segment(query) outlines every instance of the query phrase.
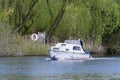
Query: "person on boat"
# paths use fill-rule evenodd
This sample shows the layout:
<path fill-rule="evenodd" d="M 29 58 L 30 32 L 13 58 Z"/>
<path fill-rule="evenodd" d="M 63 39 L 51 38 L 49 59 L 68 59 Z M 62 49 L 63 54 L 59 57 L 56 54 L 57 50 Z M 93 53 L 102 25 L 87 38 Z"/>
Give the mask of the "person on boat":
<path fill-rule="evenodd" d="M 83 43 L 82 40 L 78 39 L 79 40 L 82 47 L 83 47 Z"/>

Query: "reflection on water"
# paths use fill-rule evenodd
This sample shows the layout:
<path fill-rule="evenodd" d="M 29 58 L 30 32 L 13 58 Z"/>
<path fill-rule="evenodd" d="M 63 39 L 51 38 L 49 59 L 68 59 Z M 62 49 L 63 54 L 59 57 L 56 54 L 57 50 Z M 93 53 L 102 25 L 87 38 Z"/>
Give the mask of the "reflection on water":
<path fill-rule="evenodd" d="M 81 61 L 51 61 L 47 58 L 43 57 L 1 57 L 0 60 L 0 80 L 87 80 L 85 79 L 90 80 L 92 79 L 97 80 L 105 80 L 103 79 L 111 80 L 116 79 L 116 80 L 120 79 L 120 58 L 94 58 L 93 60 Z"/>

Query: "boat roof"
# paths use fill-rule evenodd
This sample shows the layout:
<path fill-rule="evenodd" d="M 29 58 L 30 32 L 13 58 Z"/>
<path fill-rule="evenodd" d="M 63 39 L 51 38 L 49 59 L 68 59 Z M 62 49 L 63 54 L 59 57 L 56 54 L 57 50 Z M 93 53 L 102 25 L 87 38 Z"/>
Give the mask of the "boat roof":
<path fill-rule="evenodd" d="M 78 40 L 65 40 L 64 43 L 71 44 L 79 44 L 80 46 L 80 41 Z"/>

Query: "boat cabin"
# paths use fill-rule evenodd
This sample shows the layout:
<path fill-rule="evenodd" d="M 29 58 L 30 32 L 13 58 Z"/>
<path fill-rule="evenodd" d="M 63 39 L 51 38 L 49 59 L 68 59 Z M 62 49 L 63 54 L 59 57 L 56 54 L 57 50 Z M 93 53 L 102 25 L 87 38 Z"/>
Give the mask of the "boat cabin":
<path fill-rule="evenodd" d="M 50 49 L 54 50 L 61 51 L 73 52 L 84 53 L 83 49 L 82 49 L 81 45 L 77 44 L 73 44 L 63 43 L 58 43 Z"/>
<path fill-rule="evenodd" d="M 50 56 L 52 60 L 62 60 L 66 59 L 70 60 L 74 60 L 89 59 L 90 58 L 90 54 L 86 54 L 86 53 L 83 49 L 81 45 L 82 45 L 80 41 L 81 40 L 65 40 L 65 42 L 63 43 L 57 43 L 54 47 L 53 45 L 49 51 Z"/>

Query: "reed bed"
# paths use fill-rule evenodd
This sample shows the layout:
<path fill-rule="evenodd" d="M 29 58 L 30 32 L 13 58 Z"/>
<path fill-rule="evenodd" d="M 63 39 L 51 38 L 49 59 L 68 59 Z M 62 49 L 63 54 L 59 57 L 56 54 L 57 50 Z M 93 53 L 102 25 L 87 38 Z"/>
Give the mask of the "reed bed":
<path fill-rule="evenodd" d="M 0 56 L 44 56 L 48 55 L 48 51 L 47 53 L 49 46 L 49 45 L 41 43 L 40 41 L 35 41 L 37 42 L 32 41 L 29 36 L 24 37 L 19 35 L 20 34 L 17 34 L 11 33 L 11 29 L 6 25 L 0 24 Z"/>

